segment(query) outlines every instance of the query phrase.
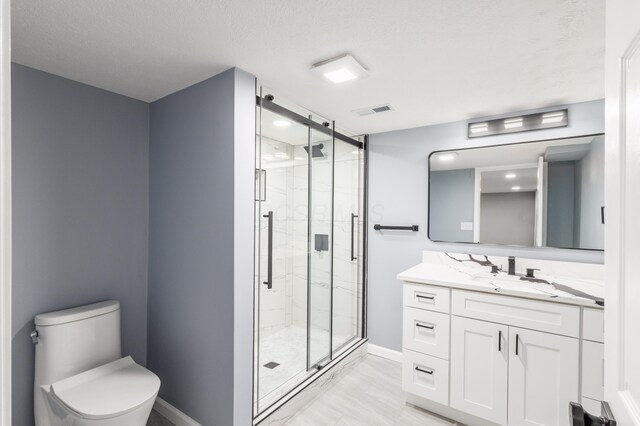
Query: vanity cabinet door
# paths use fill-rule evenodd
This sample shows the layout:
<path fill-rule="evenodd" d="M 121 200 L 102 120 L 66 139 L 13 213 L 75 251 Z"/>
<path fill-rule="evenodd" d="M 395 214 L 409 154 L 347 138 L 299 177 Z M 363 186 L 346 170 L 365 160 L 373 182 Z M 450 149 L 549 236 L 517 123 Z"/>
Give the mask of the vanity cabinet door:
<path fill-rule="evenodd" d="M 579 389 L 579 343 L 578 339 L 518 328 L 509 327 L 509 426 L 523 425 L 570 426 L 568 411 L 569 401 L 578 401 Z"/>
<path fill-rule="evenodd" d="M 477 320 L 452 316 L 451 321 L 450 388 L 450 406 L 466 413 L 503 425 L 507 425 L 508 343 L 509 335 L 508 326 Z"/>

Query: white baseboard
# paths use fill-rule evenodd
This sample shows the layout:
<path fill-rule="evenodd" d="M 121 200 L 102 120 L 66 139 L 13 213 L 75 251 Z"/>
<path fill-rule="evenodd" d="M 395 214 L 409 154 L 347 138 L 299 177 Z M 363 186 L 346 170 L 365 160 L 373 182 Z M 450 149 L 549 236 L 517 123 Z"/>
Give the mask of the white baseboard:
<path fill-rule="evenodd" d="M 378 356 L 384 358 L 398 362 L 403 362 L 403 356 L 402 352 L 397 351 L 368 343 L 368 353 L 372 355 Z"/>
<path fill-rule="evenodd" d="M 159 397 L 157 397 L 154 406 L 155 411 L 156 411 L 177 426 L 201 426 L 200 424 L 170 404 Z"/>

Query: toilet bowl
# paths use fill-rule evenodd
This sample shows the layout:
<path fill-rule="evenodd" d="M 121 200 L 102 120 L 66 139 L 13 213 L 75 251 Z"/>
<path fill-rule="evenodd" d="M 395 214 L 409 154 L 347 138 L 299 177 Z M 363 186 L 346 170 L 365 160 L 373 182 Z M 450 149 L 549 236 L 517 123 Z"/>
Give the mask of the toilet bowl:
<path fill-rule="evenodd" d="M 112 426 L 116 425 L 145 426 L 160 388 L 160 380 L 154 373 L 137 364 L 130 356 L 122 357 L 120 350 L 120 305 L 116 300 L 35 316 L 36 330 L 32 335 L 36 344 L 36 369 L 34 389 L 34 403 L 36 426 Z"/>

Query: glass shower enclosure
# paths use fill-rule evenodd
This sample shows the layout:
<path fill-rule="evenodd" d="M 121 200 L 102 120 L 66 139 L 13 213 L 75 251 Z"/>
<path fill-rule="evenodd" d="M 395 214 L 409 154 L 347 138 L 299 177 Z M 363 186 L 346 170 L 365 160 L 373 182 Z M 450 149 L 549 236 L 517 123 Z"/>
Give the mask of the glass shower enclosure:
<path fill-rule="evenodd" d="M 258 415 L 292 392 L 337 357 L 357 345 L 364 337 L 364 317 L 365 213 L 365 137 L 355 137 L 337 129 L 335 123 L 277 99 L 260 89 L 257 99 L 255 191 L 254 378 L 254 416 Z"/>

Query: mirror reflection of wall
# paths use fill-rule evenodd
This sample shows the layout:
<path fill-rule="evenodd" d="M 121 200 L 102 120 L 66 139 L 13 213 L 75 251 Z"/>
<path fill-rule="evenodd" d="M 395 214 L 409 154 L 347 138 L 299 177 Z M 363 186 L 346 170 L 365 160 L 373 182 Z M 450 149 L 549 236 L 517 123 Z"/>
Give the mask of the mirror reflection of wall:
<path fill-rule="evenodd" d="M 602 250 L 604 246 L 604 226 L 602 222 L 601 211 L 604 204 L 604 135 L 588 136 L 506 145 L 438 152 L 430 156 L 429 197 L 429 238 L 435 241 L 558 247 Z"/>

